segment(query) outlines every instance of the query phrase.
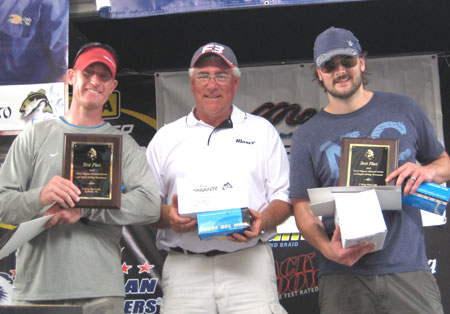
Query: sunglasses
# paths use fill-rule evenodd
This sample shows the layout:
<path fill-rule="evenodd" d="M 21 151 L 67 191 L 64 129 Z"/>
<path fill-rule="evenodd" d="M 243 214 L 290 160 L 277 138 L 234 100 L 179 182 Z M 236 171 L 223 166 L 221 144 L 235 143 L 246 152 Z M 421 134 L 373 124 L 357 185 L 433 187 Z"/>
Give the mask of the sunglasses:
<path fill-rule="evenodd" d="M 354 67 L 357 63 L 358 58 L 356 57 L 347 56 L 343 57 L 332 60 L 325 62 L 323 66 L 319 69 L 325 73 L 329 73 L 335 70 L 338 66 L 338 64 L 340 64 L 345 68 L 350 68 Z"/>

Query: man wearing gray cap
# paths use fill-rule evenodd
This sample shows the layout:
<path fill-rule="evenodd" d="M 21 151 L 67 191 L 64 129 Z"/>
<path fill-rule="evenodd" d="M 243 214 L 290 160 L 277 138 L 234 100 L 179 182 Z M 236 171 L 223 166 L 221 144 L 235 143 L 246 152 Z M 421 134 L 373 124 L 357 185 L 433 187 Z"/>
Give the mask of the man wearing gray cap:
<path fill-rule="evenodd" d="M 233 104 L 233 98 L 238 88 L 240 72 L 235 54 L 229 47 L 218 43 L 210 43 L 201 47 L 194 53 L 189 71 L 191 89 L 197 104 L 189 114 L 161 128 L 153 138 L 147 149 L 147 159 L 157 178 L 162 202 L 172 206 L 163 206 L 157 239 L 157 247 L 168 251 L 162 277 L 163 301 L 161 307 L 161 313 L 241 313 L 252 314 L 287 313 L 279 304 L 273 255 L 268 241 L 276 234 L 275 227 L 291 214 L 288 193 L 288 161 L 285 149 L 276 130 L 267 120 L 242 111 Z M 239 175 L 248 188 L 249 208 L 252 218 L 251 228 L 242 234 L 235 233 L 224 239 L 200 240 L 197 230 L 197 220 L 178 215 L 176 178 L 194 178 L 198 176 L 215 177 L 220 174 L 231 173 Z"/>
<path fill-rule="evenodd" d="M 403 194 L 414 193 L 421 183 L 431 181 L 442 183 L 450 179 L 450 158 L 438 141 L 431 125 L 421 107 L 412 99 L 405 96 L 364 89 L 368 82 L 365 77 L 366 61 L 358 39 L 348 30 L 331 27 L 317 37 L 314 47 L 315 75 L 320 84 L 328 94 L 329 102 L 320 112 L 296 131 L 292 140 L 291 155 L 290 192 L 297 224 L 304 237 L 322 253 L 319 278 L 319 302 L 322 313 L 443 313 L 439 290 L 429 268 L 425 248 L 420 210 L 404 205 L 401 211 L 383 211 L 388 231 L 383 248 L 371 253 L 376 248 L 374 243 L 361 243 L 345 249 L 341 245 L 340 228 L 334 226 L 334 217 L 323 217 L 321 222 L 310 210 L 307 188 L 338 186 L 341 139 L 345 137 L 399 139 L 399 167 L 386 177 L 387 182 L 394 181 L 396 185 L 404 185 Z"/>

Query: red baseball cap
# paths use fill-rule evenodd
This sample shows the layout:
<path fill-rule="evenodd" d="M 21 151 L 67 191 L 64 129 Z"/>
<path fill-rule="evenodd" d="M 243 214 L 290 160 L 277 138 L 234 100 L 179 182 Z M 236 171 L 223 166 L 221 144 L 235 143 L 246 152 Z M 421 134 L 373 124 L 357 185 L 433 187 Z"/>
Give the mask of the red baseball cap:
<path fill-rule="evenodd" d="M 94 46 L 83 51 L 79 54 L 76 60 L 74 65 L 74 69 L 84 70 L 87 67 L 93 63 L 98 62 L 102 63 L 106 65 L 110 71 L 113 77 L 115 78 L 117 65 L 113 56 L 107 49 L 100 47 L 96 47 Z"/>

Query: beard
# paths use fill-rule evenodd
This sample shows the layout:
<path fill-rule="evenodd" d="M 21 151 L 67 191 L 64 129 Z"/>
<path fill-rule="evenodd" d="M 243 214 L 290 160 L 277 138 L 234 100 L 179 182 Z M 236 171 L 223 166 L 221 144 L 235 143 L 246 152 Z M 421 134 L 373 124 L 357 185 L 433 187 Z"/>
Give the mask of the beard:
<path fill-rule="evenodd" d="M 332 88 L 328 88 L 327 86 L 324 86 L 327 93 L 333 97 L 345 100 L 350 98 L 358 91 L 362 84 L 361 75 L 355 77 L 351 75 L 347 74 L 346 74 L 332 80 Z M 351 84 L 350 90 L 340 91 L 334 88 L 335 84 L 344 81 L 346 81 Z"/>

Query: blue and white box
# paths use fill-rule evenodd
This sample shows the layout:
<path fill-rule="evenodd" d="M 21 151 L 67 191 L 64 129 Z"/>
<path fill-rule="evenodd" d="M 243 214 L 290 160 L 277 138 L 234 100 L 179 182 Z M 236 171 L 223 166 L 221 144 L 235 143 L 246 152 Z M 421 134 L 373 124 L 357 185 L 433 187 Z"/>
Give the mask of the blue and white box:
<path fill-rule="evenodd" d="M 406 196 L 402 195 L 402 203 L 423 210 L 439 215 L 443 215 L 446 210 L 450 196 L 450 188 L 431 182 L 423 182 L 415 192 Z"/>
<path fill-rule="evenodd" d="M 251 223 L 251 217 L 248 208 L 236 208 L 234 209 L 222 210 L 198 213 L 197 215 L 198 229 L 198 233 L 201 240 L 218 239 L 222 239 L 234 233 L 239 233 L 243 234 L 244 231 L 250 229 Z"/>

